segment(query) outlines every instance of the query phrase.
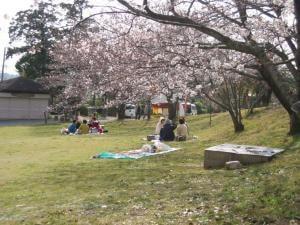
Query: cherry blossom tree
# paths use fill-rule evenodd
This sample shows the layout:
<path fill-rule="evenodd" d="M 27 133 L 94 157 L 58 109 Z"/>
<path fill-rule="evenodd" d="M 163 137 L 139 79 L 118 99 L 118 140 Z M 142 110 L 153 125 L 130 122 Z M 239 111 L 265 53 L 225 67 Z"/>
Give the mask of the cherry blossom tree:
<path fill-rule="evenodd" d="M 274 94 L 290 116 L 290 133 L 293 134 L 300 132 L 300 118 L 292 109 L 292 105 L 296 102 L 300 100 L 299 69 L 299 49 L 297 45 L 299 41 L 299 29 L 295 29 L 292 22 L 294 8 L 298 20 L 299 16 L 299 7 L 297 1 L 283 0 L 269 1 L 271 0 L 245 0 L 241 1 L 231 0 L 223 1 L 201 0 L 173 0 L 161 2 L 146 0 L 136 1 L 116 0 L 125 7 L 121 11 L 127 10 L 129 13 L 161 23 L 192 29 L 206 37 L 206 41 L 198 43 L 197 48 L 210 49 L 214 48 L 231 50 L 252 56 L 257 62 L 252 67 L 261 73 L 262 78 L 269 86 L 272 90 Z M 291 87 L 287 87 L 282 81 L 290 78 L 293 81 Z M 297 19 L 297 28 L 299 24 Z"/>
<path fill-rule="evenodd" d="M 58 43 L 53 54 L 55 62 L 53 65 L 53 71 L 44 82 L 50 86 L 63 86 L 63 91 L 62 95 L 66 106 L 70 99 L 79 99 L 78 104 L 88 100 L 92 95 L 109 97 L 106 102 L 107 106 L 119 105 L 122 103 L 136 101 L 142 98 L 149 98 L 155 90 L 155 86 L 149 78 L 156 71 L 148 71 L 145 65 L 147 63 L 132 43 L 135 41 L 129 38 L 131 37 L 123 38 L 119 31 L 117 35 L 111 35 L 111 31 L 103 28 L 100 36 L 92 32 L 82 40 L 81 35 L 74 37 L 69 40 L 64 40 Z M 115 25 L 113 29 L 118 29 Z M 129 51 L 129 47 L 133 49 Z"/>
<path fill-rule="evenodd" d="M 63 42 L 57 46 L 54 56 L 56 60 L 55 66 L 58 76 L 50 76 L 48 80 L 52 84 L 57 85 L 56 79 L 60 80 L 59 85 L 65 86 L 63 98 L 67 104 L 77 99 L 78 104 L 84 100 L 83 96 L 87 97 L 94 96 L 111 96 L 108 105 L 119 105 L 119 109 L 123 108 L 124 102 L 148 99 L 153 95 L 162 93 L 167 96 L 169 104 L 169 118 L 174 120 L 176 105 L 171 101 L 174 97 L 182 99 L 194 95 L 199 91 L 230 113 L 236 131 L 242 131 L 244 126 L 241 121 L 241 103 L 242 83 L 236 73 L 258 78 L 258 77 L 240 70 L 241 64 L 229 65 L 228 62 L 237 58 L 241 60 L 242 56 L 221 50 L 200 50 L 196 47 L 191 47 L 188 43 L 192 41 L 197 42 L 203 37 L 198 37 L 192 29 L 187 30 L 166 26 L 149 26 L 142 28 L 143 20 L 137 21 L 133 26 L 132 21 L 126 24 L 127 19 L 122 16 L 118 22 L 107 26 L 109 21 L 105 21 L 105 27 L 99 35 L 92 34 L 90 38 L 72 40 L 67 43 Z M 225 99 L 220 98 L 220 94 L 225 94 Z M 244 56 L 246 62 L 252 60 Z M 119 18 L 115 18 L 114 23 Z"/>
<path fill-rule="evenodd" d="M 244 65 L 255 63 L 255 59 L 245 54 L 238 53 L 231 51 L 220 49 L 199 49 L 194 47 L 190 47 L 189 42 L 194 41 L 198 42 L 202 39 L 191 30 L 174 28 L 175 27 L 162 27 L 159 34 L 159 39 L 156 37 L 156 45 L 152 46 L 152 49 L 159 49 L 158 54 L 153 57 L 153 59 L 162 58 L 164 62 L 163 64 L 171 68 L 176 75 L 175 82 L 172 76 L 168 75 L 169 79 L 167 83 L 174 86 L 182 85 L 182 89 L 178 88 L 174 91 L 182 96 L 191 95 L 198 92 L 218 105 L 229 112 L 236 132 L 241 132 L 244 128 L 242 121 L 242 115 L 241 110 L 245 105 L 245 96 L 247 96 L 249 91 L 249 84 L 254 82 L 258 83 L 262 83 L 261 75 L 250 67 L 244 69 Z M 254 80 L 251 83 L 250 78 Z"/>
<path fill-rule="evenodd" d="M 58 44 L 53 56 L 56 60 L 54 73 L 49 78 L 50 83 L 55 85 L 59 84 L 64 87 L 63 98 L 66 104 L 73 103 L 79 104 L 94 96 L 106 96 L 108 106 L 119 105 L 120 116 L 125 102 L 134 102 L 142 100 L 149 100 L 151 96 L 162 93 L 167 96 L 169 104 L 170 120 L 175 118 L 176 103 L 172 102 L 173 98 L 182 99 L 200 93 L 229 112 L 236 131 L 242 131 L 244 127 L 242 123 L 241 108 L 241 101 L 247 93 L 244 76 L 261 82 L 262 78 L 256 58 L 251 55 L 221 48 L 199 47 L 199 43 L 207 42 L 207 37 L 191 28 L 184 28 L 173 26 L 162 25 L 153 22 L 146 23 L 145 19 L 126 14 L 117 14 L 109 17 L 103 13 L 100 22 L 89 29 L 98 31 L 85 33 L 85 37 L 78 35 L 70 40 L 65 40 Z"/>

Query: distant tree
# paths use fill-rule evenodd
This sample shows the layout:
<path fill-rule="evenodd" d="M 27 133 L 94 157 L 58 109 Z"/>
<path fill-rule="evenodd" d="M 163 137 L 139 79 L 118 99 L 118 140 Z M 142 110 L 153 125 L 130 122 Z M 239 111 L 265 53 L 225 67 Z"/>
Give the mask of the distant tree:
<path fill-rule="evenodd" d="M 16 54 L 24 54 L 16 64 L 17 71 L 22 75 L 33 79 L 45 76 L 50 70 L 49 66 L 52 62 L 51 52 L 56 42 L 69 35 L 72 31 L 75 24 L 83 18 L 83 11 L 88 5 L 87 0 L 76 0 L 72 3 L 68 3 L 54 4 L 52 0 L 43 0 L 35 4 L 33 8 L 18 12 L 12 22 L 9 29 L 10 42 L 12 46 L 8 51 L 8 56 L 12 56 Z M 21 42 L 22 46 L 18 46 Z"/>
<path fill-rule="evenodd" d="M 250 81 L 247 85 L 248 89 L 245 96 L 244 97 L 245 102 L 244 102 L 247 109 L 246 118 L 254 113 L 254 108 L 256 107 L 263 106 L 267 106 L 269 105 L 271 101 L 272 93 L 271 89 L 263 82 L 256 82 Z"/>
<path fill-rule="evenodd" d="M 84 19 L 83 18 L 84 9 L 92 7 L 88 4 L 88 1 L 86 0 L 73 0 L 73 3 L 60 3 L 60 7 L 65 10 L 66 10 L 65 17 L 64 19 L 68 21 L 66 22 L 70 25 L 75 25 L 74 22 L 77 23 Z"/>
<path fill-rule="evenodd" d="M 9 29 L 10 43 L 15 45 L 15 47 L 11 47 L 8 51 L 8 56 L 11 56 L 22 53 L 24 54 L 16 65 L 18 72 L 22 75 L 32 79 L 43 76 L 48 72 L 48 66 L 51 62 L 50 52 L 57 36 L 59 35 L 59 31 L 57 23 L 58 19 L 55 6 L 51 0 L 38 2 L 34 8 L 18 12 L 12 22 Z M 22 46 L 17 46 L 18 42 L 24 42 Z"/>
<path fill-rule="evenodd" d="M 89 25 L 91 21 L 95 21 L 92 19 L 87 19 L 83 22 L 82 23 L 84 16 L 84 11 L 89 8 L 93 8 L 89 4 L 88 0 L 73 0 L 73 3 L 60 3 L 59 5 L 64 12 L 64 16 L 61 21 L 61 23 L 65 25 L 62 29 L 62 30 L 65 36 L 69 38 L 68 36 L 72 35 L 73 36 L 77 36 L 82 38 L 86 37 L 86 33 L 82 32 L 82 30 L 85 30 L 89 28 Z"/>

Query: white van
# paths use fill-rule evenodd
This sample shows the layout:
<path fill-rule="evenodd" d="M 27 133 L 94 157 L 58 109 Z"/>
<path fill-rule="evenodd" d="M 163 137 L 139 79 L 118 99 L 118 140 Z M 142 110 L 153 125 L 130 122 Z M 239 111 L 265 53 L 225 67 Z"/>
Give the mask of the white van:
<path fill-rule="evenodd" d="M 180 104 L 179 102 L 179 107 L 178 112 L 180 117 L 181 116 L 183 117 L 187 115 L 197 115 L 197 109 L 195 104 L 181 102 Z"/>
<path fill-rule="evenodd" d="M 198 114 L 196 105 L 195 104 L 191 104 L 191 115 L 197 115 Z"/>
<path fill-rule="evenodd" d="M 125 117 L 134 118 L 135 118 L 136 114 L 136 106 L 133 104 L 129 104 L 129 103 L 125 105 Z"/>

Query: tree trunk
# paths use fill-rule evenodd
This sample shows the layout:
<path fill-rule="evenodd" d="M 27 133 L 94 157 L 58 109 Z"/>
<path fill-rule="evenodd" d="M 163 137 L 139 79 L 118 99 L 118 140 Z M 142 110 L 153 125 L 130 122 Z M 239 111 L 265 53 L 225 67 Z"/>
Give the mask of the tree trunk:
<path fill-rule="evenodd" d="M 238 133 L 244 131 L 244 126 L 242 122 L 234 113 L 229 111 L 229 113 L 231 117 L 234 127 L 235 134 L 236 133 Z"/>
<path fill-rule="evenodd" d="M 296 38 L 297 45 L 296 58 L 296 64 L 297 68 L 298 76 L 296 80 L 297 98 L 297 100 L 300 100 L 300 76 L 299 72 L 300 66 L 300 3 L 298 0 L 294 0 L 294 4 L 296 23 L 296 29 L 297 33 Z M 290 113 L 289 111 L 290 123 L 290 129 L 289 133 L 290 135 L 299 134 L 300 132 L 300 119 L 299 114 L 294 113 L 296 112 L 291 111 Z"/>
<path fill-rule="evenodd" d="M 246 115 L 246 117 L 248 117 L 254 113 L 254 108 L 260 106 L 260 105 L 264 106 L 268 106 L 271 100 L 272 92 L 270 88 L 267 89 L 269 90 L 263 91 L 265 93 L 259 92 L 257 92 L 256 95 L 256 99 L 254 100 L 251 99 L 250 102 L 250 106 L 248 108 Z"/>
<path fill-rule="evenodd" d="M 263 67 L 263 73 L 261 73 L 264 79 L 267 83 L 281 104 L 288 113 L 290 117 L 290 130 L 289 134 L 292 135 L 299 134 L 300 132 L 300 122 L 299 115 L 295 114 L 291 109 L 292 103 L 297 101 L 297 99 L 296 99 L 292 101 L 290 100 L 291 96 L 287 96 L 282 87 L 281 89 L 279 83 L 281 82 L 275 79 L 279 77 L 278 71 L 273 67 L 269 65 L 271 64 L 264 64 Z M 265 61 L 269 63 L 271 62 L 267 60 L 266 60 Z M 298 89 L 300 88 L 296 87 L 298 91 Z M 299 100 L 298 96 L 297 97 Z"/>
<path fill-rule="evenodd" d="M 290 123 L 290 129 L 289 134 L 292 135 L 299 133 L 300 133 L 300 120 L 299 116 L 295 113 L 294 112 L 290 114 L 289 113 Z"/>
<path fill-rule="evenodd" d="M 174 103 L 172 102 L 168 102 L 168 119 L 173 121 L 174 122 L 176 118 L 176 110 L 174 106 Z"/>
<path fill-rule="evenodd" d="M 299 72 L 300 66 L 300 1 L 298 0 L 294 0 L 295 17 L 296 19 L 296 29 L 297 33 L 296 38 L 297 44 L 296 61 L 297 69 Z M 298 97 L 300 100 L 300 89 L 298 85 Z M 300 79 L 299 80 L 298 78 L 297 83 L 299 86 Z"/>
<path fill-rule="evenodd" d="M 120 104 L 118 108 L 118 120 L 121 120 L 125 118 L 125 104 Z"/>
<path fill-rule="evenodd" d="M 147 106 L 148 104 L 147 110 L 148 108 L 147 115 L 147 120 L 150 120 L 151 118 L 151 113 L 152 109 L 151 100 L 150 100 L 148 101 L 147 102 Z"/>
<path fill-rule="evenodd" d="M 262 98 L 261 102 L 263 106 L 269 106 L 269 105 L 271 101 L 272 93 L 272 91 L 269 87 L 268 89 Z"/>
<path fill-rule="evenodd" d="M 244 125 L 242 124 L 243 123 L 235 119 L 232 119 L 234 126 L 235 133 L 238 133 L 244 131 Z"/>
<path fill-rule="evenodd" d="M 107 113 L 108 113 L 106 108 L 103 108 L 101 112 L 101 117 L 105 119 L 107 117 Z"/>

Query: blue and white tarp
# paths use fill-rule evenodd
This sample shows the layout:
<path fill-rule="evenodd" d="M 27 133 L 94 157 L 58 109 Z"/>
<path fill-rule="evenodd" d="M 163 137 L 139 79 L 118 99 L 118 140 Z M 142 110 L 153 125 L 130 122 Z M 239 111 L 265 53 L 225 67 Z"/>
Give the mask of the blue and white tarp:
<path fill-rule="evenodd" d="M 181 149 L 179 148 L 170 148 L 169 150 L 163 151 L 162 151 L 155 153 L 144 152 L 140 150 L 135 150 L 127 152 L 121 153 L 115 153 L 107 152 L 103 152 L 96 156 L 95 158 L 110 159 L 138 159 L 140 158 L 152 156 L 164 154 L 175 151 Z"/>

